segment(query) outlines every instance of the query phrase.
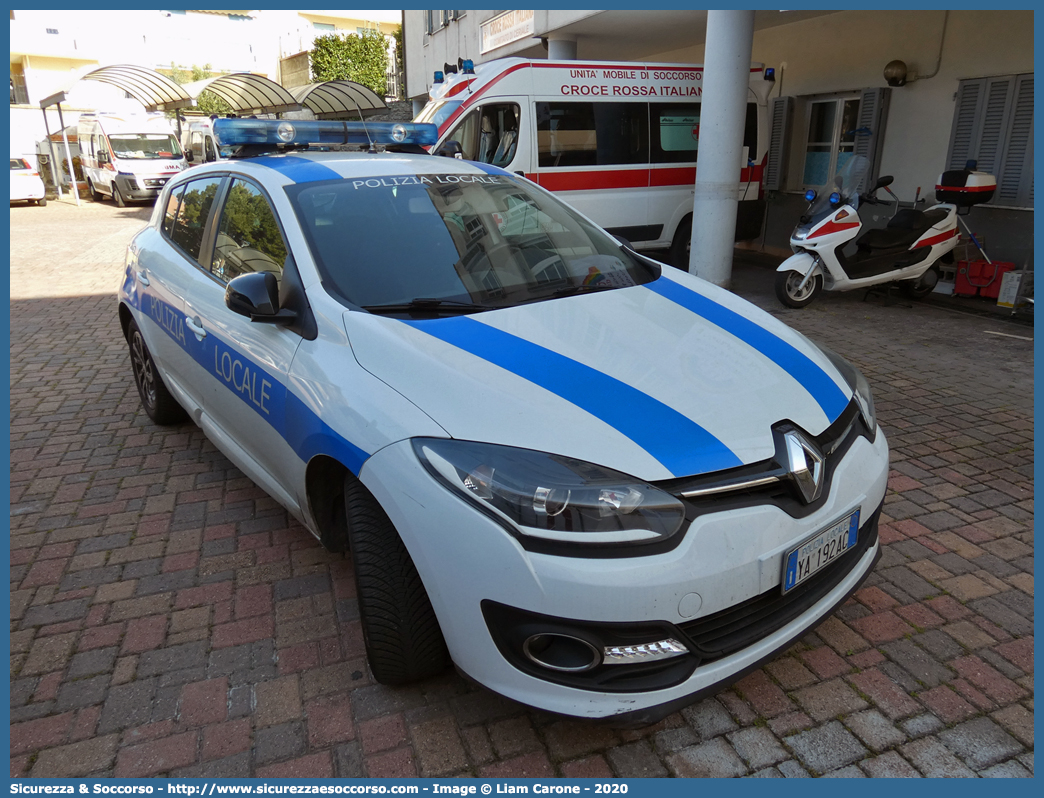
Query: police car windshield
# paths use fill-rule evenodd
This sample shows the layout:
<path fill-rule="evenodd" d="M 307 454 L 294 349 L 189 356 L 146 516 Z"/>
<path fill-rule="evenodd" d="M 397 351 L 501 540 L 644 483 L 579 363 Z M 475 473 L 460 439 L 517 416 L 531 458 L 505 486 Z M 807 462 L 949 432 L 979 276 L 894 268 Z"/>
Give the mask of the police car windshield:
<path fill-rule="evenodd" d="M 561 202 L 532 190 L 509 175 L 432 174 L 359 178 L 292 185 L 286 188 L 326 285 L 343 300 L 379 313 L 459 313 L 545 300 L 578 293 L 644 284 L 659 276 L 659 269 L 631 256 L 609 235 L 583 220 Z"/>
<path fill-rule="evenodd" d="M 183 155 L 179 146 L 173 135 L 167 134 L 110 134 L 108 138 L 115 156 L 124 159 L 166 159 L 179 158 Z"/>

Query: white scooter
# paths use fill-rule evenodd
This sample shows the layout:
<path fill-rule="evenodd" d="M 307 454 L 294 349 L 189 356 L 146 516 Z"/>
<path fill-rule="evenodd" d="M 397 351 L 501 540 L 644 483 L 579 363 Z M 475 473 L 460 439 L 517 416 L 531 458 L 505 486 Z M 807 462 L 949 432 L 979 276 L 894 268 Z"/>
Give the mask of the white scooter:
<path fill-rule="evenodd" d="M 896 282 L 907 296 L 920 299 L 932 293 L 939 279 L 938 261 L 953 263 L 952 251 L 958 242 L 958 211 L 991 199 L 997 182 L 991 175 L 974 171 L 974 161 L 964 170 L 943 173 L 936 188 L 937 205 L 923 211 L 914 207 L 900 209 L 898 197 L 887 188 L 894 178 L 883 175 L 865 195 L 857 192 L 869 173 L 869 161 L 863 156 L 852 156 L 835 177 L 829 191 L 820 196 L 812 189 L 804 197 L 811 203 L 791 235 L 790 244 L 795 254 L 778 266 L 774 290 L 782 303 L 795 309 L 807 306 L 822 290 L 843 291 Z M 882 187 L 895 201 L 895 209 L 885 228 L 864 230 L 858 211 L 861 205 L 881 203 L 874 195 Z"/>

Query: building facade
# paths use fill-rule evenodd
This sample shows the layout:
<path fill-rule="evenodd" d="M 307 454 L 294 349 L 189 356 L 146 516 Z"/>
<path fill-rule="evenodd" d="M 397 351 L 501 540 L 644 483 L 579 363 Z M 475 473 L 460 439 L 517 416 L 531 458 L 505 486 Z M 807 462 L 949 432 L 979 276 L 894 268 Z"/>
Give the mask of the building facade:
<path fill-rule="evenodd" d="M 805 206 L 801 196 L 807 187 L 822 187 L 858 136 L 873 135 L 876 173 L 894 175 L 893 191 L 907 204 L 918 195 L 931 203 L 938 175 L 971 159 L 998 178 L 998 190 L 992 202 L 974 209 L 967 222 L 983 239 L 992 259 L 1032 265 L 1033 131 L 1033 11 L 929 10 L 925 11 L 756 11 L 752 59 L 776 70 L 777 87 L 769 99 L 776 117 L 773 135 L 775 158 L 766 180 L 769 198 L 763 237 L 755 245 L 784 255 L 790 232 Z M 704 57 L 706 11 L 417 11 L 404 11 L 407 91 L 417 106 L 425 101 L 434 73 L 469 57 L 476 63 L 509 56 L 536 58 L 701 63 Z M 906 77 L 890 87 L 883 74 L 886 64 L 903 61 Z M 871 125 L 854 124 L 861 110 Z M 876 223 L 882 225 L 887 218 L 882 205 Z"/>

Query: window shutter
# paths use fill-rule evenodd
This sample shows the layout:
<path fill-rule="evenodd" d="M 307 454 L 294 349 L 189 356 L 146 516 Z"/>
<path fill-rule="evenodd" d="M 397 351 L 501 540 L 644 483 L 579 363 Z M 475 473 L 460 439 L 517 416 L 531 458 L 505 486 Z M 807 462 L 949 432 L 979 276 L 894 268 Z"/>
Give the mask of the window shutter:
<path fill-rule="evenodd" d="M 1009 205 L 1032 205 L 1033 172 L 1032 167 L 1033 133 L 1033 74 L 1022 74 L 1014 79 L 1013 106 L 1007 145 L 997 171 L 998 189 L 994 204 Z"/>
<path fill-rule="evenodd" d="M 1005 140 L 1005 134 L 1015 82 L 1012 77 L 987 79 L 982 112 L 981 131 L 978 138 L 978 146 L 970 157 L 977 159 L 977 170 L 997 175 L 1000 162 L 1001 151 Z"/>
<path fill-rule="evenodd" d="M 773 98 L 771 103 L 769 125 L 770 133 L 764 182 L 765 190 L 778 191 L 783 188 L 785 176 L 785 160 L 788 152 L 789 122 L 792 111 L 793 101 L 791 96 Z"/>
<path fill-rule="evenodd" d="M 976 146 L 981 120 L 979 112 L 986 86 L 986 79 L 962 81 L 959 86 L 947 160 L 947 170 L 956 170 L 963 169 L 967 161 L 975 157 Z"/>
<path fill-rule="evenodd" d="M 857 131 L 854 144 L 854 155 L 866 157 L 872 165 L 866 179 L 867 184 L 859 187 L 860 191 L 865 190 L 876 181 L 878 175 L 880 156 L 884 138 L 884 132 L 891 89 L 887 88 L 868 88 L 861 91 Z"/>

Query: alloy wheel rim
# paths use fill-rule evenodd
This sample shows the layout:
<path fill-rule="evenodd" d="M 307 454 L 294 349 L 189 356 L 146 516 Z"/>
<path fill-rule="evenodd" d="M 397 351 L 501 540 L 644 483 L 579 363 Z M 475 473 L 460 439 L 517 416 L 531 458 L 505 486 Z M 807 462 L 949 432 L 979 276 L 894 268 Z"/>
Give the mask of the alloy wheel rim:
<path fill-rule="evenodd" d="M 808 297 L 812 292 L 815 282 L 815 277 L 810 278 L 804 289 L 799 291 L 799 287 L 804 276 L 795 272 L 791 272 L 787 282 L 787 293 L 795 300 L 802 300 Z"/>
<path fill-rule="evenodd" d="M 150 357 L 140 333 L 136 331 L 133 337 L 131 350 L 132 362 L 136 384 L 143 398 L 150 407 L 155 403 L 155 389 L 153 369 Z"/>

